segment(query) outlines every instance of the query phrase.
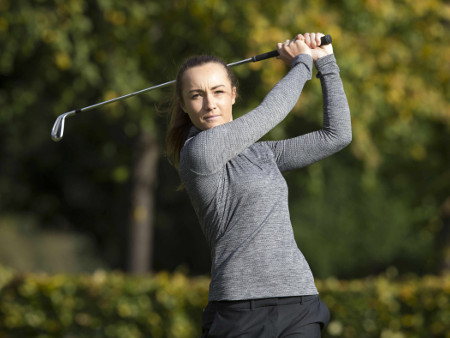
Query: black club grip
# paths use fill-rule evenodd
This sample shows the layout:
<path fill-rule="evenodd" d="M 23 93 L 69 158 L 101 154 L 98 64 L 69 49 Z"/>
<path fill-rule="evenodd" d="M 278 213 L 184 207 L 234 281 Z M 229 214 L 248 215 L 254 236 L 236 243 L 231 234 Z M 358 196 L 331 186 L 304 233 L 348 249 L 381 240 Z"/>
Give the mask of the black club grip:
<path fill-rule="evenodd" d="M 273 50 L 273 51 L 268 52 L 257 55 L 253 57 L 252 58 L 252 62 L 255 62 L 278 56 L 279 54 L 277 50 Z M 321 38 L 321 46 L 325 45 L 330 44 L 332 43 L 332 39 L 330 35 L 326 35 L 322 37 Z"/>

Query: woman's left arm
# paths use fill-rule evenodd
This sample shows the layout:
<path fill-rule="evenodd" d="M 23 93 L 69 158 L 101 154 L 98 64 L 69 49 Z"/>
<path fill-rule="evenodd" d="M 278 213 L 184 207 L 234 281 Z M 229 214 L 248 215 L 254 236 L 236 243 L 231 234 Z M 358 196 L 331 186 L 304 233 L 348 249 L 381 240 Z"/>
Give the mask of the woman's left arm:
<path fill-rule="evenodd" d="M 351 142 L 352 137 L 350 111 L 334 54 L 330 54 L 317 59 L 314 63 L 318 71 L 317 77 L 320 78 L 322 88 L 323 100 L 323 128 L 319 130 L 287 140 L 265 142 L 273 151 L 278 165 L 281 171 L 285 171 L 303 167 L 312 164 L 337 152 L 345 147 Z"/>

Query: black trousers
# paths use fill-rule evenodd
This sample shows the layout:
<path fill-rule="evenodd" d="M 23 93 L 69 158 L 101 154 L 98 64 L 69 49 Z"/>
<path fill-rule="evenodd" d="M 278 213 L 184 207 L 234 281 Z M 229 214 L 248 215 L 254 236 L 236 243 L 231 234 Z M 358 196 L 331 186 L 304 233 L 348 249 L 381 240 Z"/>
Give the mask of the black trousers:
<path fill-rule="evenodd" d="M 330 317 L 329 309 L 320 299 L 318 295 L 307 296 L 259 299 L 254 300 L 210 302 L 203 312 L 202 321 L 202 337 L 218 337 L 223 338 L 234 337 L 257 338 L 306 337 L 310 338 L 321 337 L 321 329 L 328 324 Z"/>

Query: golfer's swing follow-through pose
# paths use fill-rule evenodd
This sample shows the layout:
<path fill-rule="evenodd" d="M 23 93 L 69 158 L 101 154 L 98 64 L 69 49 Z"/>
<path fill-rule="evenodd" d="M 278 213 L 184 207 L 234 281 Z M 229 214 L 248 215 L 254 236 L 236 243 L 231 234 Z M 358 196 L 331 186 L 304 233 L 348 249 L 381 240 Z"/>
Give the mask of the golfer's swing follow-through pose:
<path fill-rule="evenodd" d="M 202 324 L 203 337 L 320 337 L 322 328 L 329 322 L 329 310 L 319 298 L 311 270 L 295 241 L 288 208 L 288 190 L 282 172 L 307 166 L 340 150 L 351 142 L 351 126 L 349 108 L 331 45 L 320 46 L 321 33 L 307 33 L 277 45 L 279 58 L 292 67 L 287 75 L 279 81 L 256 108 L 233 121 L 232 110 L 237 94 L 232 73 L 223 61 L 213 56 L 196 56 L 186 61 L 181 67 L 176 79 L 176 91 L 167 137 L 168 153 L 172 158 L 191 201 L 211 250 L 212 263 L 209 302 L 203 313 Z M 283 120 L 295 105 L 306 81 L 312 78 L 313 61 L 317 69 L 323 92 L 323 129 L 287 140 L 256 142 Z"/>

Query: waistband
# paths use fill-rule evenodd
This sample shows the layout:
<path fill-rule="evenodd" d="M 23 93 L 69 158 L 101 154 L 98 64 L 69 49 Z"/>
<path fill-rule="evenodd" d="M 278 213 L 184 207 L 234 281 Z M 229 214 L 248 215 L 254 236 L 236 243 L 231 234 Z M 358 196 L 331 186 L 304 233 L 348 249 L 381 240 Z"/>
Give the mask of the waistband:
<path fill-rule="evenodd" d="M 318 295 L 307 295 L 305 296 L 279 297 L 270 298 L 254 299 L 245 300 L 229 301 L 213 301 L 208 303 L 207 307 L 213 309 L 228 309 L 251 310 L 257 308 L 272 306 L 282 305 L 297 304 L 302 304 L 318 298 Z"/>

